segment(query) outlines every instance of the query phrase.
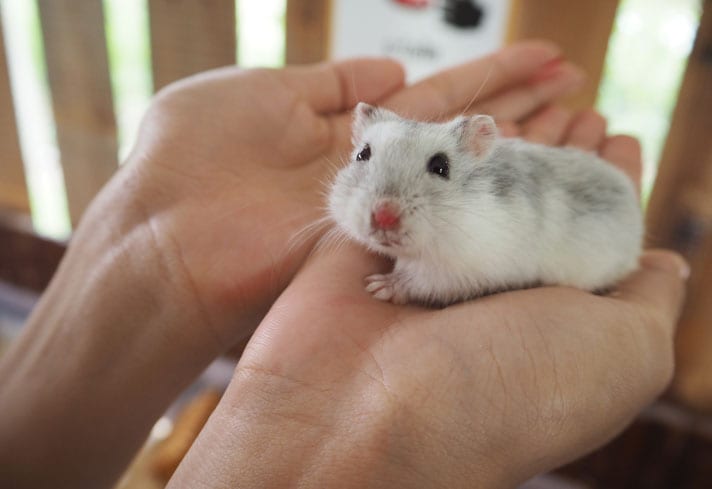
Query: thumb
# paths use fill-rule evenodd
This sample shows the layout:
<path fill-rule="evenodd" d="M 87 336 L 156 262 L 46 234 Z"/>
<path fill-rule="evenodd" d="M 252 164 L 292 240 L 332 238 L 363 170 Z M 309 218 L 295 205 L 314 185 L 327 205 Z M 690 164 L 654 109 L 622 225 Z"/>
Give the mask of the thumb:
<path fill-rule="evenodd" d="M 325 114 L 350 110 L 360 101 L 374 103 L 400 89 L 405 84 L 405 74 L 402 66 L 393 60 L 385 58 L 361 58 L 302 66 L 291 66 L 275 72 L 282 81 L 304 99 L 316 112 Z"/>
<path fill-rule="evenodd" d="M 690 273 L 689 267 L 685 260 L 678 254 L 670 251 L 660 250 L 652 250 L 644 253 L 640 260 L 640 269 L 619 285 L 616 297 L 621 300 L 635 304 L 649 311 L 655 312 L 665 319 L 664 324 L 669 325 L 672 334 L 681 310 L 685 294 L 685 283 Z"/>

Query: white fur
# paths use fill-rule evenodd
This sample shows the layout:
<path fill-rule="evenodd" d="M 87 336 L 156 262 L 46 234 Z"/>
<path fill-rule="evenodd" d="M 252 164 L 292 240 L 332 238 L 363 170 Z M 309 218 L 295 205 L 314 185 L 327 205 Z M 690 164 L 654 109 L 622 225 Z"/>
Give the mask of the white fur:
<path fill-rule="evenodd" d="M 330 192 L 329 205 L 331 216 L 343 231 L 376 252 L 393 257 L 396 261 L 392 274 L 371 277 L 367 288 L 375 297 L 400 303 L 413 301 L 431 304 L 447 304 L 495 291 L 536 285 L 564 285 L 594 291 L 609 287 L 636 268 L 644 229 L 636 190 L 627 175 L 592 154 L 569 148 L 551 148 L 514 139 L 495 138 L 485 157 L 479 159 L 471 152 L 473 135 L 460 133 L 473 125 L 461 118 L 445 124 L 416 123 L 398 118 L 395 114 L 361 104 L 356 112 L 353 161 L 338 173 Z M 399 230 L 373 232 L 369 218 L 376 202 L 383 199 L 395 201 L 404 209 Z M 425 170 L 429 158 L 440 151 L 450 158 L 450 178 L 446 180 Z M 367 142 L 373 151 L 370 161 L 356 161 L 356 155 Z M 383 246 L 384 241 L 398 241 L 399 245 Z"/>

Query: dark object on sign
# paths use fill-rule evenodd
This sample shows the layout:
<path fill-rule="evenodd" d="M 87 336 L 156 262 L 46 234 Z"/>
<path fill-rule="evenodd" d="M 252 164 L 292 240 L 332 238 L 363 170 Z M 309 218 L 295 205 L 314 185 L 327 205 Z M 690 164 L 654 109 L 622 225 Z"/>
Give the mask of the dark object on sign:
<path fill-rule="evenodd" d="M 446 22 L 460 28 L 475 28 L 481 25 L 484 15 L 484 9 L 473 0 L 446 0 L 444 7 L 445 13 L 445 18 Z"/>

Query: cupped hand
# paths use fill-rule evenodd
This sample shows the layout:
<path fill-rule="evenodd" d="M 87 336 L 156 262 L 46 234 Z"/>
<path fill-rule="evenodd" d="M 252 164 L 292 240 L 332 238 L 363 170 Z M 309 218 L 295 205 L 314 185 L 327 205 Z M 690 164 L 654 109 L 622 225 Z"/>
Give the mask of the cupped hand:
<path fill-rule="evenodd" d="M 289 240 L 322 213 L 324 186 L 347 152 L 349 144 L 350 110 L 361 100 L 390 107 L 419 118 L 446 118 L 464 110 L 487 110 L 505 121 L 517 121 L 580 84 L 582 77 L 577 69 L 560 60 L 560 51 L 546 43 L 532 42 L 509 47 L 491 56 L 445 72 L 406 88 L 401 67 L 392 61 L 380 59 L 350 61 L 278 70 L 242 70 L 230 68 L 205 73 L 175 84 L 158 95 L 143 123 L 137 144 L 123 170 L 97 200 L 77 235 L 95 232 L 98 222 L 106 223 L 108 215 L 123 210 L 122 235 L 146 236 L 145 242 L 162 260 L 161 275 L 166 277 L 166 286 L 180 288 L 183 299 L 200 309 L 202 320 L 195 328 L 213 333 L 223 348 L 248 335 L 296 271 L 320 233 L 304 233 L 302 240 Z"/>
<path fill-rule="evenodd" d="M 439 310 L 379 302 L 364 291 L 363 277 L 387 270 L 390 265 L 353 245 L 314 255 L 273 307 L 249 343 L 225 398 L 178 472 L 174 482 L 255 486 L 268 482 L 280 487 L 512 487 L 538 472 L 551 469 L 581 455 L 608 440 L 663 389 L 673 372 L 672 335 L 682 297 L 686 266 L 678 256 L 663 251 L 645 253 L 640 269 L 606 297 L 564 287 L 545 287 L 497 294 Z M 514 130 L 530 139 L 549 144 L 575 145 L 598 153 L 639 181 L 641 152 L 636 141 L 628 137 L 605 137 L 605 120 L 591 111 L 574 118 L 564 109 L 547 106 Z M 245 455 L 259 452 L 259 460 L 280 461 L 276 465 L 251 464 Z"/>

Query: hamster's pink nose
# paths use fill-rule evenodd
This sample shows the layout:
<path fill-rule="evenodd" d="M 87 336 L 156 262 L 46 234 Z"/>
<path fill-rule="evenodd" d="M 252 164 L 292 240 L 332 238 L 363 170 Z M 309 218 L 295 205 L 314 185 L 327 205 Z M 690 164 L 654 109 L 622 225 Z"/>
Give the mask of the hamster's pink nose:
<path fill-rule="evenodd" d="M 400 221 L 400 211 L 397 205 L 388 202 L 384 202 L 377 205 L 371 215 L 371 224 L 374 229 L 391 230 L 398 228 Z"/>

